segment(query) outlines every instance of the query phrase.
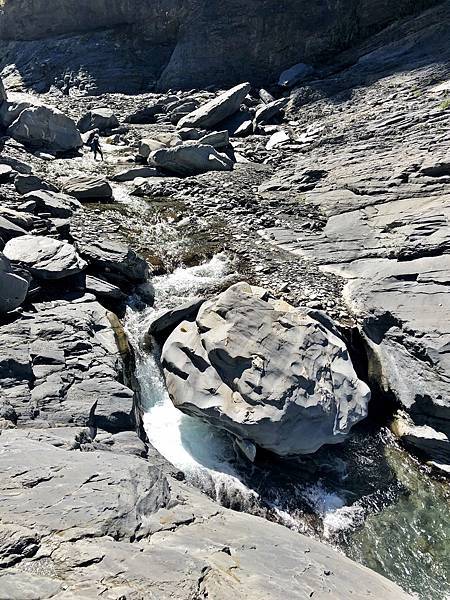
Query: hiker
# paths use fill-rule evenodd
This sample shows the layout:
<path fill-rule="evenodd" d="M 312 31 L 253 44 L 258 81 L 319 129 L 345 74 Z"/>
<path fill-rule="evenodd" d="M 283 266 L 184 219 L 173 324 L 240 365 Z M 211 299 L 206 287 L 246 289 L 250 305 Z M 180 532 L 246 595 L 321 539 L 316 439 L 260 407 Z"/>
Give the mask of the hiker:
<path fill-rule="evenodd" d="M 97 158 L 97 154 L 100 154 L 101 159 L 103 162 L 104 158 L 103 153 L 101 148 L 100 143 L 99 129 L 94 129 L 91 133 L 88 139 L 86 144 L 91 148 L 91 150 L 94 154 L 94 160 L 98 159 Z"/>

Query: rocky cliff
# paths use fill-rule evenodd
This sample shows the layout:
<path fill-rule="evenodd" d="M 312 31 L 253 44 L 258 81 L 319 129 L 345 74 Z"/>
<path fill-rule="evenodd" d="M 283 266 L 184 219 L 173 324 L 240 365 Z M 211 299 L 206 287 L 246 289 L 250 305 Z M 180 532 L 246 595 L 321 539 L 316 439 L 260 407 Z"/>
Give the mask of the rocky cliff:
<path fill-rule="evenodd" d="M 121 88 L 135 91 L 155 84 L 160 88 L 187 88 L 230 84 L 245 80 L 255 83 L 268 83 L 276 79 L 281 70 L 301 61 L 318 63 L 410 12 L 435 4 L 437 0 L 423 0 L 419 3 L 403 0 L 394 3 L 374 0 L 320 0 L 314 3 L 307 0 L 287 0 L 281 4 L 275 0 L 251 0 L 243 5 L 241 0 L 218 1 L 190 0 L 109 0 L 52 0 L 48 1 L 6 0 L 0 14 L 0 40 L 16 42 L 2 46 L 6 54 L 14 52 L 18 74 L 26 80 L 48 88 L 55 78 L 65 73 L 82 74 L 85 80 L 90 78 L 100 90 L 111 91 Z"/>

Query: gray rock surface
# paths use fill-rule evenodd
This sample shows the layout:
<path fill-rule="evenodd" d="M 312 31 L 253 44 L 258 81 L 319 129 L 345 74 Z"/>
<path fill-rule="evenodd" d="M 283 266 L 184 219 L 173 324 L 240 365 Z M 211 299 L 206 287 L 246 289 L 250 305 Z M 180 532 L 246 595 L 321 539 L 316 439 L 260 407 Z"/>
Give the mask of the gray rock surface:
<path fill-rule="evenodd" d="M 249 439 L 259 446 L 282 456 L 311 453 L 324 444 L 337 443 L 345 439 L 352 426 L 366 416 L 370 394 L 368 387 L 357 378 L 345 345 L 331 322 L 285 303 L 270 300 L 264 290 L 240 282 L 201 306 L 195 322 L 182 322 L 170 335 L 163 347 L 162 364 L 169 393 L 176 407 L 188 414 L 197 416 L 244 439 Z"/>
<path fill-rule="evenodd" d="M 85 133 L 94 129 L 98 129 L 102 131 L 113 129 L 119 126 L 119 122 L 116 116 L 112 110 L 108 108 L 94 108 L 81 117 L 79 121 L 78 120 L 77 126 L 81 133 Z"/>
<path fill-rule="evenodd" d="M 36 206 L 36 212 L 41 212 L 48 213 L 53 217 L 65 219 L 71 217 L 75 211 L 81 208 L 80 202 L 69 195 L 57 192 L 49 191 L 33 191 L 25 195 L 23 199 L 26 202 L 34 202 Z"/>
<path fill-rule="evenodd" d="M 26 235 L 27 231 L 20 226 L 16 224 L 11 220 L 5 217 L 0 215 L 0 239 L 6 242 L 16 237 Z"/>
<path fill-rule="evenodd" d="M 127 429 L 131 428 L 131 418 L 133 394 L 129 388 L 119 382 L 120 364 L 120 355 L 106 310 L 89 294 L 70 301 L 63 300 L 35 304 L 35 318 L 18 318 L 0 328 L 0 388 L 3 398 L 9 401 L 17 414 L 19 427 L 92 426 L 116 432 L 119 426 Z"/>
<path fill-rule="evenodd" d="M 36 106 L 22 110 L 17 118 L 8 128 L 8 134 L 16 140 L 32 147 L 41 148 L 45 148 L 53 152 L 66 152 L 80 148 L 83 144 L 80 134 L 74 122 L 60 111 L 54 108 L 43 106 Z"/>
<path fill-rule="evenodd" d="M 5 313 L 14 310 L 22 304 L 26 297 L 29 285 L 29 280 L 19 273 L 15 273 L 8 259 L 0 252 L 0 313 Z"/>
<path fill-rule="evenodd" d="M 84 259 L 107 279 L 133 282 L 134 283 L 142 283 L 147 280 L 149 273 L 148 265 L 144 259 L 139 256 L 130 248 L 124 244 L 103 239 L 91 244 L 87 244 L 79 243 L 79 252 Z"/>
<path fill-rule="evenodd" d="M 63 191 L 79 200 L 87 201 L 88 200 L 107 200 L 112 198 L 113 192 L 110 184 L 104 179 L 100 177 L 90 176 L 76 176 L 65 180 L 63 184 Z"/>
<path fill-rule="evenodd" d="M 201 106 L 196 110 L 183 117 L 178 123 L 178 128 L 189 127 L 211 128 L 232 115 L 238 111 L 245 97 L 251 89 L 250 83 L 243 83 L 223 93 L 207 103 Z"/>
<path fill-rule="evenodd" d="M 113 176 L 113 180 L 119 182 L 125 182 L 132 181 L 139 177 L 144 178 L 158 176 L 158 173 L 156 169 L 149 167 L 134 167 L 132 168 L 123 170 Z"/>
<path fill-rule="evenodd" d="M 330 597 L 345 600 L 350 596 L 363 600 L 380 597 L 401 600 L 408 598 L 398 587 L 371 571 L 354 563 L 318 542 L 261 519 L 221 508 L 201 494 L 165 475 L 159 466 L 135 456 L 102 451 L 82 452 L 56 447 L 47 441 L 30 438 L 26 432 L 10 430 L 0 434 L 0 488 L 10 491 L 0 501 L 1 533 L 0 557 L 5 567 L 0 576 L 2 596 L 10 600 L 38 599 L 77 600 L 102 596 L 108 600 L 120 597 L 186 600 L 194 597 L 227 598 L 247 597 L 253 600 L 285 598 L 288 578 L 291 598 L 303 598 L 313 594 L 320 599 Z M 296 571 L 303 576 L 291 578 Z"/>
<path fill-rule="evenodd" d="M 226 154 L 220 153 L 212 146 L 208 145 L 189 143 L 170 148 L 164 148 L 152 152 L 149 158 L 150 162 L 160 168 L 174 174 L 183 176 L 203 173 L 209 171 L 230 171 L 233 167 L 233 161 Z"/>
<path fill-rule="evenodd" d="M 33 85 L 46 92 L 56 80 L 64 90 L 64 77 L 67 72 L 74 74 L 71 84 L 98 93 L 106 91 L 138 91 L 156 83 L 159 89 L 169 89 L 232 85 L 247 80 L 255 84 L 276 83 L 281 71 L 301 61 L 315 63 L 325 60 L 357 40 L 366 38 L 400 17 L 435 4 L 435 0 L 422 0 L 419 4 L 406 0 L 399 0 L 394 4 L 384 0 L 365 0 L 359 4 L 349 0 L 337 3 L 312 3 L 308 0 L 286 0 L 281 13 L 275 1 L 248 0 L 243 11 L 241 1 L 232 0 L 226 4 L 217 0 L 206 2 L 195 0 L 162 0 L 158 3 L 96 0 L 82 0 L 76 5 L 70 0 L 35 0 L 32 4 L 25 0 L 6 0 L 0 19 L 0 40 L 5 40 L 3 55 L 14 52 L 17 57 L 16 68 L 26 85 Z"/>
<path fill-rule="evenodd" d="M 4 249 L 5 256 L 14 264 L 28 270 L 32 275 L 38 279 L 49 280 L 55 280 L 64 278 L 78 273 L 85 269 L 86 263 L 77 253 L 74 247 L 69 244 L 49 237 L 29 235 L 22 235 L 21 237 L 10 240 L 6 245 Z"/>
<path fill-rule="evenodd" d="M 31 192 L 42 190 L 57 192 L 57 188 L 53 185 L 45 181 L 40 177 L 36 175 L 18 174 L 14 180 L 14 186 L 18 193 L 24 195 Z"/>

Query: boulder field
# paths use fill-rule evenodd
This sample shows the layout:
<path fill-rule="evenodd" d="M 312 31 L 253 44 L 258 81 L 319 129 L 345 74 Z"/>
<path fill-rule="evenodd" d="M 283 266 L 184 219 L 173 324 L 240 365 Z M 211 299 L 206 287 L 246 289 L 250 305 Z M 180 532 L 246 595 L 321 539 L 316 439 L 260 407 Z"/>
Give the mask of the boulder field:
<path fill-rule="evenodd" d="M 331 498 L 333 517 L 357 511 L 361 521 L 351 521 L 348 539 L 369 514 L 374 523 L 369 563 L 423 600 L 440 600 L 446 594 L 447 581 L 439 581 L 443 550 L 428 540 L 433 513 L 411 527 L 403 562 L 392 567 L 378 559 L 377 512 L 412 493 L 408 477 L 399 478 L 386 466 L 385 439 L 397 446 L 387 427 L 420 461 L 420 483 L 449 474 L 449 2 L 4 1 L 0 11 L 0 600 L 413 598 L 384 576 L 354 562 L 323 543 L 277 523 L 285 523 L 275 502 L 255 515 L 232 511 L 201 491 L 208 489 L 167 462 L 149 442 L 144 429 L 144 392 L 136 363 L 137 351 L 155 360 L 174 406 L 238 448 L 230 461 L 250 473 L 264 464 L 313 481 L 317 493 L 324 480 L 313 459 L 321 454 L 330 459 L 325 467 L 343 486 L 350 473 L 338 465 L 340 448 L 355 449 L 350 443 L 359 435 L 370 445 L 374 429 L 383 441 L 377 455 L 362 453 L 357 478 L 370 474 L 370 491 L 360 498 L 349 483 L 343 506 Z M 427 564 L 443 589 L 418 584 L 407 552 Z M 132 348 L 122 322 L 131 309 L 142 318 L 139 344 Z M 203 263 L 219 253 L 232 265 L 226 276 L 221 272 L 213 279 Z M 83 145 L 98 128 L 105 161 L 96 161 Z M 186 266 L 193 266 L 197 283 L 194 297 L 185 280 Z M 386 487 L 373 493 L 372 480 L 384 477 Z M 317 508 L 324 523 L 329 506 Z"/>

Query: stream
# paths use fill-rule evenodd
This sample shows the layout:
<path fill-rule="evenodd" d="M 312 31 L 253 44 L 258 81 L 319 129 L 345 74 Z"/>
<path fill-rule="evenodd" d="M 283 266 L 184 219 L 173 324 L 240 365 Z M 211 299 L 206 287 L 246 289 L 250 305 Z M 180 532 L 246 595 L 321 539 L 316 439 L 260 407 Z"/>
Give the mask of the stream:
<path fill-rule="evenodd" d="M 144 309 L 130 300 L 124 325 L 136 354 L 136 373 L 143 401 L 145 429 L 150 443 L 193 484 L 224 506 L 262 516 L 297 531 L 324 540 L 355 560 L 390 578 L 421 600 L 444 600 L 450 598 L 450 511 L 448 487 L 432 479 L 424 468 L 398 446 L 393 437 L 385 427 L 366 421 L 356 426 L 346 443 L 323 448 L 313 455 L 290 460 L 278 459 L 272 455 L 260 453 L 254 466 L 236 453 L 231 436 L 195 418 L 185 415 L 173 406 L 166 389 L 159 365 L 159 349 L 155 344 L 151 352 L 145 338 L 149 324 L 161 311 L 186 302 L 195 297 L 210 294 L 239 279 L 234 261 L 223 252 L 197 266 L 175 268 L 172 272 L 151 279 L 155 289 L 155 305 Z M 143 217 L 144 202 L 134 200 L 140 229 L 158 229 L 156 237 L 170 240 L 171 248 L 184 242 L 176 238 L 176 228 L 169 224 L 165 233 L 160 218 L 156 224 Z M 121 201 L 130 207 L 130 199 L 122 192 Z"/>

